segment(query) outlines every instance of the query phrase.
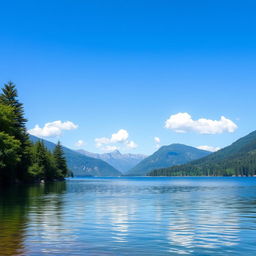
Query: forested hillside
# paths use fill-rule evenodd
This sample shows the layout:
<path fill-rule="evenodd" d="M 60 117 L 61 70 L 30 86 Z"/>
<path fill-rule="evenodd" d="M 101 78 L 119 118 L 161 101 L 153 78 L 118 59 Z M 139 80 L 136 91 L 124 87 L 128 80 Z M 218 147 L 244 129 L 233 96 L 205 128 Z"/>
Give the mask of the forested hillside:
<path fill-rule="evenodd" d="M 189 146 L 188 146 L 181 144 L 172 144 L 167 146 L 163 146 L 153 154 L 140 162 L 139 164 L 130 170 L 127 174 L 128 175 L 145 175 L 149 172 L 155 169 L 159 168 L 163 168 L 186 163 L 196 159 L 201 158 L 210 154 L 210 152 L 202 150 Z"/>
<path fill-rule="evenodd" d="M 148 174 L 151 176 L 233 176 L 231 175 L 240 176 L 249 176 L 256 175 L 256 130 L 248 135 L 242 138 L 235 142 L 231 145 L 208 156 L 198 160 L 188 163 L 188 164 L 155 170 Z"/>

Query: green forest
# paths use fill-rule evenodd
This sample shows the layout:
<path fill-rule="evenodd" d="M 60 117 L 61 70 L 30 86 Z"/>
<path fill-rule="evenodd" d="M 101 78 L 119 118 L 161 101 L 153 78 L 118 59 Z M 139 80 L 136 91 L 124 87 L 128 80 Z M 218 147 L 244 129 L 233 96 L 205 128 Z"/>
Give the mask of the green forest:
<path fill-rule="evenodd" d="M 187 164 L 154 170 L 147 175 L 152 176 L 252 176 L 256 175 L 256 131 L 255 131 L 238 140 L 229 146 L 222 149 L 205 157 L 191 162 Z"/>
<path fill-rule="evenodd" d="M 29 138 L 26 128 L 27 119 L 25 117 L 23 104 L 19 101 L 16 86 L 11 82 L 9 82 L 3 86 L 0 96 L 0 184 L 25 183 L 45 181 L 45 182 L 59 180 L 63 180 L 69 173 L 61 144 L 59 141 L 53 151 L 49 151 L 44 145 L 43 141 L 39 141 L 32 143 Z"/>

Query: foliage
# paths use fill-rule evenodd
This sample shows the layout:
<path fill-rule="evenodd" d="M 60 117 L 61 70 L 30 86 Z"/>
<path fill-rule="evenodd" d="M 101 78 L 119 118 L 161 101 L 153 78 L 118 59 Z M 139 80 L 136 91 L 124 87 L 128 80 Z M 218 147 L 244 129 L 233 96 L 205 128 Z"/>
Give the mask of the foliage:
<path fill-rule="evenodd" d="M 66 166 L 66 161 L 64 157 L 62 155 L 61 162 L 61 166 L 57 159 L 55 158 L 55 154 L 48 150 L 45 146 L 43 142 L 44 141 L 37 141 L 36 143 L 32 145 L 31 149 L 32 163 L 28 171 L 29 177 L 31 179 L 41 180 L 42 179 L 46 181 L 52 181 L 58 179 L 62 179 L 67 176 L 68 172 Z M 58 149 L 56 145 L 56 147 L 54 151 L 62 152 L 62 148 L 60 144 L 58 144 Z"/>
<path fill-rule="evenodd" d="M 68 170 L 66 160 L 65 158 L 63 149 L 60 143 L 61 142 L 58 142 L 53 152 L 54 159 L 56 164 L 56 167 L 60 175 L 64 177 L 67 176 L 68 172 Z"/>
<path fill-rule="evenodd" d="M 4 181 L 9 182 L 16 179 L 16 170 L 18 165 L 20 161 L 20 155 L 19 155 L 21 143 L 12 136 L 11 136 L 4 132 L 0 132 L 0 180 L 1 184 Z"/>
<path fill-rule="evenodd" d="M 78 176 L 121 176 L 122 174 L 117 170 L 109 164 L 102 160 L 86 156 L 82 154 L 65 147 L 62 147 L 65 157 L 66 158 L 69 171 L 68 176 L 73 176 L 71 175 Z M 47 148 L 48 150 L 53 151 L 56 145 L 53 143 L 46 140 L 42 140 Z M 39 138 L 34 136 L 30 135 L 30 140 L 35 143 L 39 140 Z"/>
<path fill-rule="evenodd" d="M 12 121 L 12 129 L 13 135 L 21 144 L 20 149 L 19 147 L 18 153 L 20 156 L 20 161 L 16 169 L 17 171 L 16 175 L 18 179 L 24 179 L 25 175 L 30 163 L 30 159 L 29 150 L 30 144 L 25 125 L 27 120 L 24 117 L 24 111 L 23 104 L 19 102 L 17 90 L 15 86 L 12 82 L 8 82 L 4 87 L 0 96 L 0 104 L 7 106 L 12 109 L 12 119 L 8 119 Z"/>
<path fill-rule="evenodd" d="M 195 161 L 189 163 L 184 165 L 177 166 L 155 170 L 148 174 L 151 176 L 249 176 L 256 175 L 256 130 L 248 135 L 240 139 L 231 145 L 210 155 Z"/>
<path fill-rule="evenodd" d="M 42 141 L 32 144 L 26 130 L 26 119 L 24 116 L 23 104 L 18 101 L 18 94 L 15 85 L 10 81 L 9 83 L 5 84 L 0 95 L 0 184 L 7 184 L 15 182 L 30 182 L 43 180 L 48 181 L 52 181 L 58 179 L 64 179 L 68 174 L 66 162 L 61 145 L 59 143 L 53 153 L 47 149 Z"/>

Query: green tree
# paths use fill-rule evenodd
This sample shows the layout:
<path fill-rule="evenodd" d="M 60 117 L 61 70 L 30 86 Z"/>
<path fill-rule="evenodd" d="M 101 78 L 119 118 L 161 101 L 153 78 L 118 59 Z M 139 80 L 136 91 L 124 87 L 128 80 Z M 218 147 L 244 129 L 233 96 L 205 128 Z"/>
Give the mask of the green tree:
<path fill-rule="evenodd" d="M 16 180 L 16 171 L 17 167 L 20 162 L 20 155 L 19 155 L 21 143 L 12 136 L 11 136 L 4 132 L 0 132 L 0 182 L 1 184 L 5 183 L 7 184 Z"/>
<path fill-rule="evenodd" d="M 10 183 L 18 181 L 24 182 L 25 181 L 33 182 L 42 180 L 47 181 L 52 181 L 62 179 L 68 174 L 67 166 L 62 147 L 59 142 L 55 149 L 54 153 L 48 150 L 44 145 L 43 141 L 39 141 L 34 144 L 31 143 L 27 134 L 25 125 L 27 120 L 24 117 L 24 113 L 23 104 L 18 101 L 18 94 L 15 86 L 11 81 L 10 83 L 5 84 L 0 95 L 0 183 Z"/>
<path fill-rule="evenodd" d="M 20 160 L 18 165 L 16 169 L 17 173 L 17 178 L 20 180 L 24 180 L 26 176 L 26 173 L 30 164 L 30 143 L 28 135 L 26 131 L 26 129 L 25 125 L 27 120 L 24 117 L 24 111 L 23 104 L 19 102 L 18 98 L 17 100 L 18 95 L 16 87 L 12 82 L 7 82 L 9 83 L 5 84 L 3 90 L 2 88 L 2 93 L 0 96 L 0 104 L 11 107 L 13 111 L 13 126 L 14 124 L 13 135 L 16 140 L 20 141 L 21 145 L 19 150 Z"/>
<path fill-rule="evenodd" d="M 14 113 L 12 106 L 7 106 L 3 104 L 0 104 L 0 183 L 7 183 L 14 182 L 16 178 L 16 172 L 18 164 L 20 161 L 20 155 L 21 147 L 20 149 L 21 144 L 19 140 L 14 137 L 15 132 L 15 128 Z"/>
<path fill-rule="evenodd" d="M 17 90 L 15 84 L 14 85 L 11 81 L 5 84 L 4 83 L 4 88 L 2 88 L 2 93 L 0 96 L 0 102 L 5 105 L 9 105 L 9 106 L 13 107 L 14 112 L 15 116 L 14 118 L 16 127 L 21 129 L 22 130 L 17 130 L 17 136 L 20 135 L 19 133 L 26 131 L 26 129 L 25 125 L 27 121 L 28 120 L 24 118 L 24 111 L 23 104 L 18 101 L 17 99 L 18 95 Z"/>
<path fill-rule="evenodd" d="M 15 128 L 14 113 L 13 108 L 10 106 L 5 105 L 0 103 L 0 131 L 7 133 L 10 135 L 14 136 L 15 134 Z"/>
<path fill-rule="evenodd" d="M 28 170 L 28 172 L 30 179 L 35 180 L 40 180 L 42 179 L 46 181 L 51 181 L 57 178 L 57 167 L 56 169 L 54 158 L 52 153 L 48 151 L 43 142 L 42 141 L 38 141 L 32 146 L 31 153 L 32 163 Z"/>
<path fill-rule="evenodd" d="M 68 170 L 66 160 L 64 154 L 63 149 L 59 141 L 58 142 L 53 152 L 54 157 L 55 161 L 55 164 L 57 168 L 59 176 L 64 178 L 65 177 L 68 175 Z"/>

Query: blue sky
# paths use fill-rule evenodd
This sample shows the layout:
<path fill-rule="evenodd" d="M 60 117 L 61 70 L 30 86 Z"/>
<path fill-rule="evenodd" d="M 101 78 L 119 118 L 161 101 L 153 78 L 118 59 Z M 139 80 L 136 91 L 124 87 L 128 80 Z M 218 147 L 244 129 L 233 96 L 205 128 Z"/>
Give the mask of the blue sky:
<path fill-rule="evenodd" d="M 16 83 L 21 100 L 25 105 L 26 116 L 29 120 L 27 127 L 32 130 L 37 124 L 41 129 L 45 124 L 60 120 L 61 122 L 51 137 L 44 137 L 52 141 L 61 140 L 64 145 L 73 148 L 79 148 L 75 145 L 80 139 L 86 143 L 80 147 L 89 151 L 100 152 L 117 147 L 123 152 L 129 152 L 149 154 L 156 150 L 156 146 L 177 142 L 195 146 L 224 147 L 240 137 L 256 129 L 256 98 L 256 34 L 255 1 L 116 1 L 28 1 L 1 1 L 0 30 L 0 84 L 10 80 Z M 176 118 L 178 113 L 187 113 L 195 120 L 181 123 L 185 131 L 178 133 L 174 123 L 167 129 L 164 124 L 172 114 Z M 220 120 L 221 116 L 233 122 L 238 128 L 228 130 L 224 122 L 213 123 L 208 120 Z M 213 126 L 212 134 L 204 134 L 197 121 L 200 118 L 206 119 L 206 128 Z M 95 138 L 101 139 L 104 143 L 96 146 Z M 154 137 L 160 137 L 160 143 L 154 142 Z M 69 127 L 66 121 L 72 122 L 75 126 Z M 121 128 L 127 132 L 117 133 Z M 118 134 L 111 139 L 112 134 Z"/>

